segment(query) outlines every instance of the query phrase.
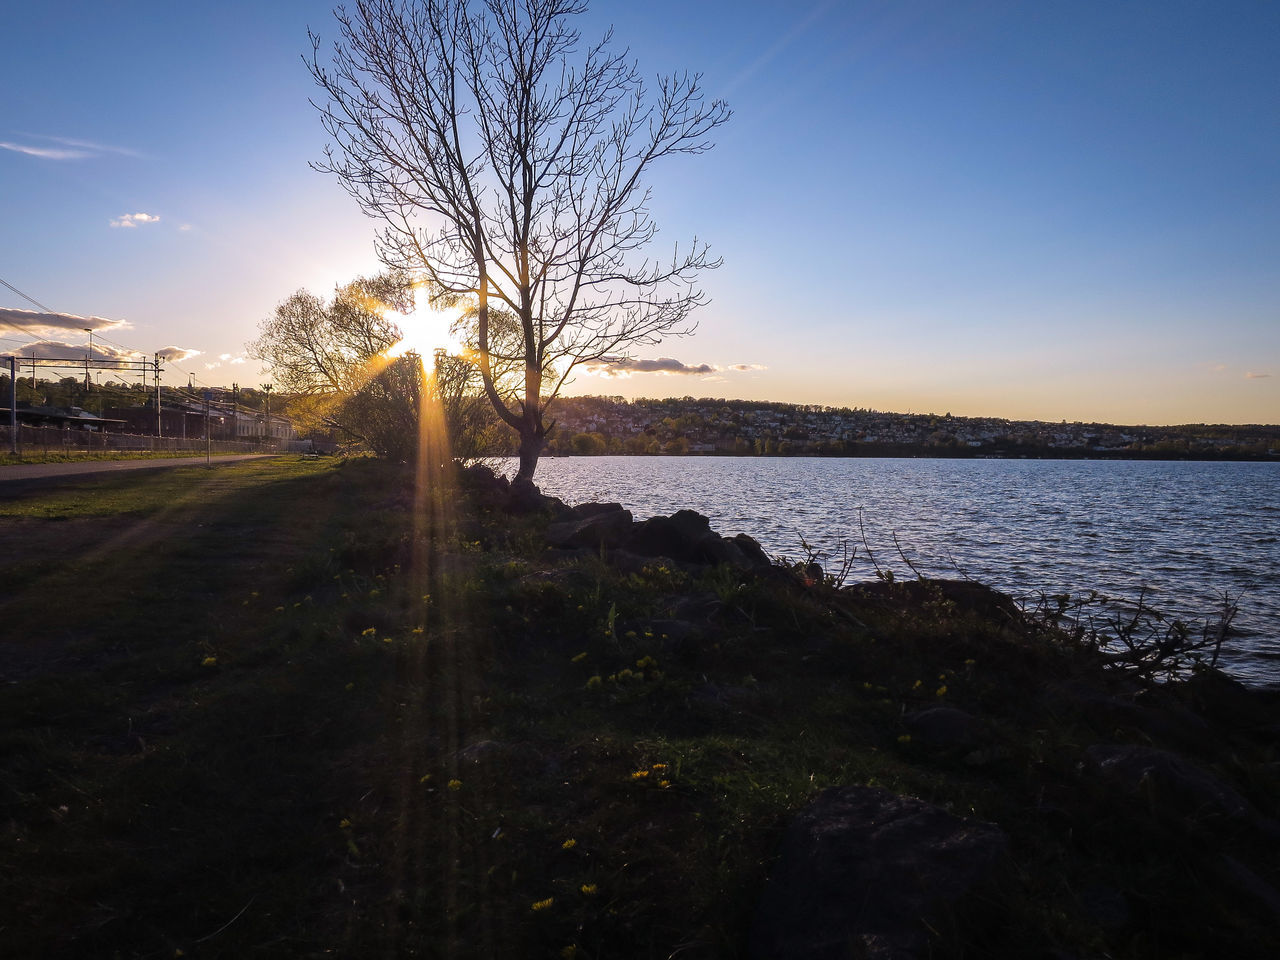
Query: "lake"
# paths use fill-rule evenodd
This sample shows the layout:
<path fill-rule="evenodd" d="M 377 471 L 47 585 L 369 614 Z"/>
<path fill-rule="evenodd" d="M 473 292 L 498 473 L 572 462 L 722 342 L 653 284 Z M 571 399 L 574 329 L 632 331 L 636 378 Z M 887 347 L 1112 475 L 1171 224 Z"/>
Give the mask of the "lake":
<path fill-rule="evenodd" d="M 802 557 L 801 539 L 826 555 L 827 569 L 845 541 L 858 550 L 850 580 L 873 579 L 876 567 L 867 559 L 859 518 L 876 561 L 900 577 L 913 575 L 896 547 L 927 577 L 967 576 L 1014 595 L 1091 591 L 1134 600 L 1145 589 L 1149 603 L 1168 613 L 1200 621 L 1220 607 L 1222 594 L 1241 595 L 1235 638 L 1224 653 L 1224 666 L 1241 679 L 1269 685 L 1280 683 L 1280 464 L 1207 462 L 666 457 L 543 458 L 535 478 L 541 489 L 572 504 L 590 501 L 619 501 L 639 518 L 690 508 L 706 515 L 720 534 L 749 533 L 771 554 Z"/>

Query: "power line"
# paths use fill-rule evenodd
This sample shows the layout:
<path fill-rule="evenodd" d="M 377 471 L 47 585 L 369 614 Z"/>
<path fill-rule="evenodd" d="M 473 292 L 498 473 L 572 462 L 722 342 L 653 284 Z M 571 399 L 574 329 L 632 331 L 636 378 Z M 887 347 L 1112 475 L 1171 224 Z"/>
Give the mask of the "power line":
<path fill-rule="evenodd" d="M 39 307 L 47 313 L 53 314 L 57 312 L 26 294 L 0 277 L 0 283 L 14 293 L 31 303 Z"/>

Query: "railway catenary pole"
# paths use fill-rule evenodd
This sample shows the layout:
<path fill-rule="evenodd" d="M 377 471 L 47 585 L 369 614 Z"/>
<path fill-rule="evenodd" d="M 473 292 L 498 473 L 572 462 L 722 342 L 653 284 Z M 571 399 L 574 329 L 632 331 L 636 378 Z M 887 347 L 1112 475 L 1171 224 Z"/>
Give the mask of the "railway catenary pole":
<path fill-rule="evenodd" d="M 16 413 L 17 401 L 16 379 L 17 367 L 17 361 L 15 356 L 9 356 L 11 389 L 10 402 L 10 426 L 11 454 L 18 455 L 18 438 Z"/>

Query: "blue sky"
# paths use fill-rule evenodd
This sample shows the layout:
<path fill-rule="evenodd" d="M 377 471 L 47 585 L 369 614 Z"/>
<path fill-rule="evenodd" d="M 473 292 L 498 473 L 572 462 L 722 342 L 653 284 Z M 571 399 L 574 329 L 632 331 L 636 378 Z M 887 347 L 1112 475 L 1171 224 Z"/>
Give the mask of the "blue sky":
<path fill-rule="evenodd" d="M 580 376 L 576 392 L 739 397 L 968 415 L 1145 423 L 1280 422 L 1280 5 L 1256 3 L 596 3 L 580 25 L 589 38 L 611 25 L 648 74 L 691 68 L 735 110 L 709 155 L 674 159 L 653 177 L 660 249 L 696 234 L 726 261 L 703 281 L 713 302 L 699 313 L 697 334 L 636 353 L 719 368 L 713 375 Z M 170 381 L 255 384 L 269 379 L 243 349 L 274 304 L 302 286 L 319 292 L 378 267 L 371 246 L 375 228 L 333 180 L 307 168 L 325 146 L 302 61 L 308 26 L 330 39 L 335 33 L 328 3 L 34 3 L 6 14 L 0 84 L 0 277 L 57 312 L 121 322 L 98 335 L 148 354 L 166 346 L 201 352 L 170 365 Z M 37 337 L 15 330 L 11 311 L 0 353 Z M 0 288 L 0 308 L 38 309 Z"/>

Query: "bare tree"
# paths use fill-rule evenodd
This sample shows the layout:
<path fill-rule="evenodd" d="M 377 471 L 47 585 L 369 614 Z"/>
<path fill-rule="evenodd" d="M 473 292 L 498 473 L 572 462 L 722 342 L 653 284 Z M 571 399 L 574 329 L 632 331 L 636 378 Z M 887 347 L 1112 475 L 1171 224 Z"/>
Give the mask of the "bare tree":
<path fill-rule="evenodd" d="M 699 241 L 659 261 L 643 253 L 656 234 L 645 177 L 659 159 L 709 150 L 711 132 L 730 117 L 723 101 L 705 102 L 698 74 L 659 78 L 650 91 L 625 51 L 610 51 L 611 33 L 584 49 L 570 19 L 586 10 L 581 0 L 358 0 L 352 10 L 337 9 L 340 35 L 328 65 L 319 60 L 320 39 L 313 34 L 308 66 L 328 100 L 316 106 L 333 141 L 317 169 L 334 174 L 368 214 L 383 221 L 378 253 L 389 266 L 421 273 L 444 292 L 474 303 L 476 356 L 486 395 L 500 418 L 520 435 L 518 478 L 531 478 L 550 428 L 545 412 L 578 365 L 691 331 L 689 313 L 706 299 L 694 282 L 699 271 L 719 265 Z M 512 343 L 497 343 L 490 326 L 493 309 L 509 310 L 518 323 Z M 520 364 L 515 383 L 504 380 L 494 362 L 503 359 Z"/>

